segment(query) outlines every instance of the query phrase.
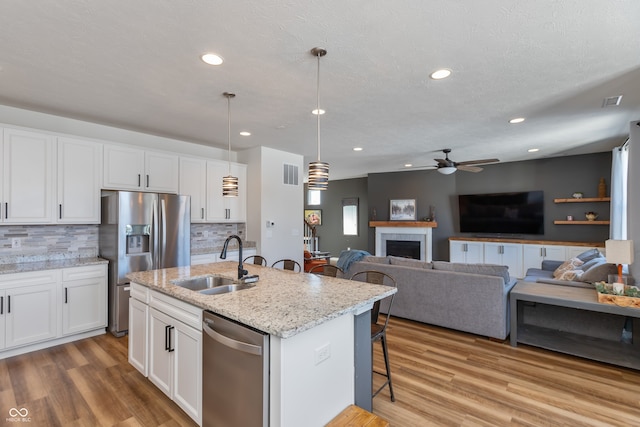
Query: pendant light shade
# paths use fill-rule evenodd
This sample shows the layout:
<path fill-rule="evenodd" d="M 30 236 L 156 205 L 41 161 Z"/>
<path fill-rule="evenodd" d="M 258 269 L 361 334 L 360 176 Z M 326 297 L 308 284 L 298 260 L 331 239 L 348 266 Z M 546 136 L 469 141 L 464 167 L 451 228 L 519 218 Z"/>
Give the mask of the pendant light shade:
<path fill-rule="evenodd" d="M 234 93 L 224 92 L 223 95 L 227 98 L 228 108 L 228 176 L 223 177 L 222 188 L 222 193 L 223 197 L 238 197 L 238 178 L 231 175 L 231 126 L 230 99 L 236 96 Z"/>
<path fill-rule="evenodd" d="M 320 156 L 320 100 L 320 58 L 326 55 L 327 51 L 321 48 L 313 48 L 310 53 L 316 57 L 317 57 L 318 70 L 317 71 L 317 112 L 317 161 L 309 163 L 308 190 L 326 190 L 328 186 L 329 176 L 329 164 L 321 161 Z"/>

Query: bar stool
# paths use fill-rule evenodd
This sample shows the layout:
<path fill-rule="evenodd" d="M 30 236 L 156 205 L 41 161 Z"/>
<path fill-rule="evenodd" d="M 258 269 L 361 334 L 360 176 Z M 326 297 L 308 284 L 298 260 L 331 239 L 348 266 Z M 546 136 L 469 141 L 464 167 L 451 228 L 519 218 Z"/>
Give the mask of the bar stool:
<path fill-rule="evenodd" d="M 287 270 L 298 272 L 302 271 L 302 267 L 301 266 L 297 261 L 290 259 L 284 259 L 276 261 L 272 265 L 272 267 L 276 268 L 280 268 L 280 264 L 282 269 Z"/>
<path fill-rule="evenodd" d="M 336 266 L 329 264 L 324 264 L 320 265 L 317 265 L 311 268 L 308 272 L 314 274 L 332 277 L 337 277 L 337 273 L 340 272 L 342 276 L 343 272 L 344 274 L 343 270 Z"/>
<path fill-rule="evenodd" d="M 267 260 L 263 257 L 259 255 L 250 255 L 243 260 L 243 263 L 247 263 L 247 261 L 252 260 L 253 265 L 259 265 L 266 266 L 268 265 Z"/>
<path fill-rule="evenodd" d="M 375 302 L 371 313 L 371 330 L 372 352 L 373 350 L 373 344 L 377 341 L 381 341 L 386 371 L 385 373 L 372 370 L 372 372 L 385 377 L 386 381 L 372 394 L 372 398 L 374 397 L 388 385 L 389 387 L 391 401 L 395 403 L 395 397 L 393 392 L 387 344 L 386 335 L 386 331 L 390 317 L 391 310 L 395 294 L 384 299 L 389 299 L 389 303 L 386 316 L 383 323 L 378 323 L 381 299 Z M 371 270 L 366 270 L 353 274 L 350 280 L 358 280 L 373 284 L 384 285 L 386 281 L 390 286 L 397 287 L 397 284 L 394 278 L 387 274 L 382 272 Z"/>

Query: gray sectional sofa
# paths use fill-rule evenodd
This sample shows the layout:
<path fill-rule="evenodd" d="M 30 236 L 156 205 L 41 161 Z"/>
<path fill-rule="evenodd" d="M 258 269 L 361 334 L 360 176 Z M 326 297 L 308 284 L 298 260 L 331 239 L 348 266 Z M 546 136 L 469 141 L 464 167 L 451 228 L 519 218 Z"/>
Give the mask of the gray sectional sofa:
<path fill-rule="evenodd" d="M 384 257 L 369 256 L 351 264 L 345 273 L 345 277 L 350 277 L 357 272 L 367 270 L 374 270 L 387 273 L 397 281 L 398 291 L 394 300 L 391 315 L 498 339 L 505 339 L 509 333 L 509 293 L 517 280 L 510 278 L 507 266 L 483 264 L 465 264 L 440 261 L 428 262 L 390 256 Z M 384 305 L 380 310 L 384 312 Z"/>

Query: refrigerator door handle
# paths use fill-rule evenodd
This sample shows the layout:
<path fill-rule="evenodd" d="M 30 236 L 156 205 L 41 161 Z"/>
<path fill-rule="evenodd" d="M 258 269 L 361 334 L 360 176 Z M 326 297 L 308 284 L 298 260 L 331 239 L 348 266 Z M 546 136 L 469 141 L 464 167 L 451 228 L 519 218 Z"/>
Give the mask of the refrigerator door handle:
<path fill-rule="evenodd" d="M 153 250 L 152 261 L 154 269 L 160 268 L 158 262 L 159 264 L 159 246 L 158 241 L 159 223 L 158 208 L 157 203 L 154 203 L 152 211 L 152 223 L 153 240 L 152 238 L 153 246 Z"/>
<path fill-rule="evenodd" d="M 160 222 L 159 226 L 161 227 L 159 239 L 160 240 L 159 251 L 159 261 L 158 268 L 165 268 L 165 253 L 167 242 L 167 230 L 166 217 L 167 219 L 166 210 L 166 202 L 163 198 L 160 202 Z"/>

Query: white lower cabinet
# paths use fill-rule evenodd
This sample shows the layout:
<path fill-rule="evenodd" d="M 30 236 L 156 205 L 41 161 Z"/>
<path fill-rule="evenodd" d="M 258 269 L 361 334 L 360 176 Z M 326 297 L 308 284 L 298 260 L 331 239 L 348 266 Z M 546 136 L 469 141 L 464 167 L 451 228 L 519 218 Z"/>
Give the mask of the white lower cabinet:
<path fill-rule="evenodd" d="M 5 331 L 4 348 L 9 349 L 56 338 L 58 334 L 57 309 L 57 286 L 59 279 L 56 271 L 47 271 L 36 274 L 26 274 L 26 277 L 19 278 L 15 275 L 7 281 L 9 285 L 5 289 Z"/>
<path fill-rule="evenodd" d="M 484 263 L 483 247 L 483 242 L 461 241 L 450 241 L 450 261 L 460 263 Z"/>
<path fill-rule="evenodd" d="M 105 333 L 107 318 L 106 285 L 107 281 L 106 263 L 88 266 L 0 275 L 0 359 L 94 335 Z"/>
<path fill-rule="evenodd" d="M 130 300 L 129 361 L 133 365 L 198 423 L 202 422 L 202 309 L 161 293 L 152 290 L 148 291 L 148 304 L 143 301 L 145 295 L 143 286 L 132 283 L 132 296 Z"/>
<path fill-rule="evenodd" d="M 566 246 L 558 245 L 549 245 L 527 244 L 523 246 L 523 269 L 525 272 L 530 268 L 541 268 L 542 261 L 547 260 L 562 261 L 566 261 Z"/>
<path fill-rule="evenodd" d="M 107 266 L 105 265 L 87 266 L 63 270 L 62 288 L 63 292 L 62 315 L 62 335 L 69 335 L 107 326 Z"/>
<path fill-rule="evenodd" d="M 484 242 L 484 263 L 489 264 L 505 265 L 508 266 L 510 276 L 519 278 L 524 276 L 522 269 L 522 244 L 500 243 L 496 243 Z"/>

